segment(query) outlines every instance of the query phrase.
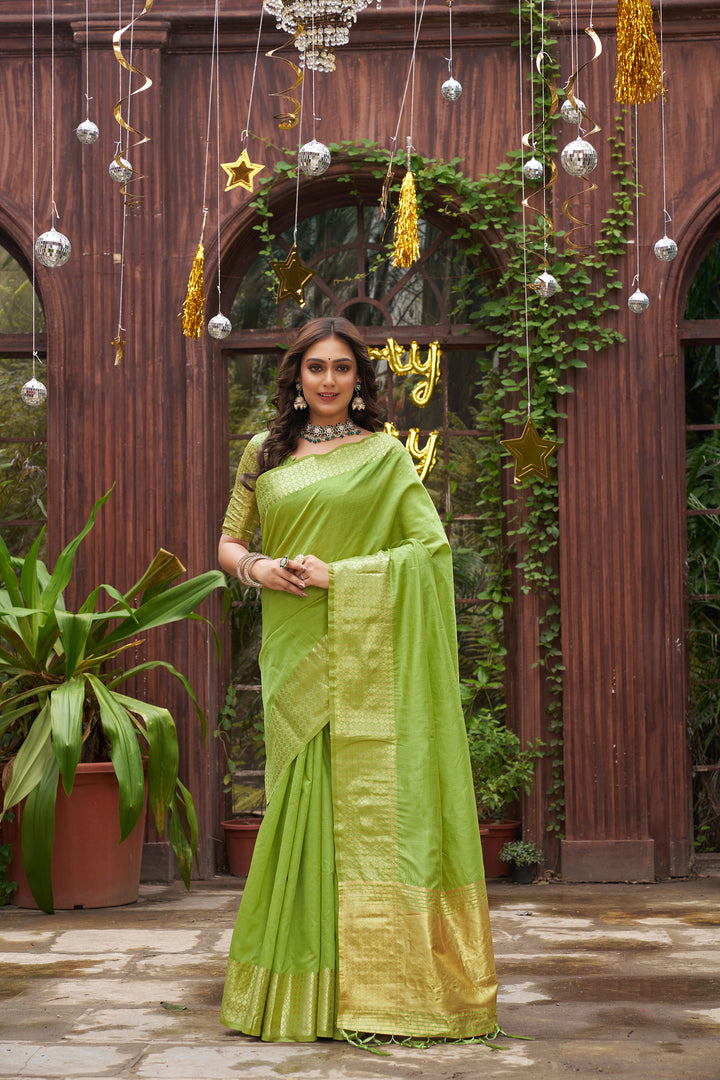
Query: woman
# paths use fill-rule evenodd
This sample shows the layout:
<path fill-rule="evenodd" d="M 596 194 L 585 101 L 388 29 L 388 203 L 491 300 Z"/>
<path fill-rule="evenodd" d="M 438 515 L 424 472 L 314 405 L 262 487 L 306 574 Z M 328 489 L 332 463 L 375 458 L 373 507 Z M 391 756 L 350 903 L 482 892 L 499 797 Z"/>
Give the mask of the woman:
<path fill-rule="evenodd" d="M 426 1038 L 469 1038 L 496 1033 L 496 985 L 476 809 L 459 695 L 451 553 L 437 514 L 402 443 L 380 431 L 374 370 L 357 331 L 345 319 L 321 318 L 306 324 L 280 364 L 275 417 L 266 436 L 255 436 L 243 455 L 219 546 L 219 565 L 245 582 L 262 586 L 263 640 L 260 658 L 265 711 L 267 812 L 259 834 L 232 941 L 221 1018 L 230 1027 L 267 1040 L 305 1041 L 360 1032 Z M 248 550 L 259 521 L 262 531 L 263 553 Z"/>

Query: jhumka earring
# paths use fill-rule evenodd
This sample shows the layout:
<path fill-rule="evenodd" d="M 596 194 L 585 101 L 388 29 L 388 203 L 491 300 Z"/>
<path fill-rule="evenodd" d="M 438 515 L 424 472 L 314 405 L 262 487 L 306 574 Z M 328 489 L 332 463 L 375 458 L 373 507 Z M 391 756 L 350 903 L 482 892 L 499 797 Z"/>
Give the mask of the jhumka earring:
<path fill-rule="evenodd" d="M 294 406 L 295 410 L 304 410 L 308 408 L 307 403 L 302 393 L 302 388 L 299 379 L 296 383 L 296 387 L 297 395 L 294 401 Z"/>
<path fill-rule="evenodd" d="M 358 381 L 355 387 L 355 395 L 351 402 L 351 409 L 361 411 L 365 409 L 365 403 L 361 395 L 361 383 Z"/>

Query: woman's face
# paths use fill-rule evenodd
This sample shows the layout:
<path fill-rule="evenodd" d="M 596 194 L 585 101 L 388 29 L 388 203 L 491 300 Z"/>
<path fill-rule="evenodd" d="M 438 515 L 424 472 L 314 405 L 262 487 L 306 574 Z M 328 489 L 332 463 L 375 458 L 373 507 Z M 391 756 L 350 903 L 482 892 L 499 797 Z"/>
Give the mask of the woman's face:
<path fill-rule="evenodd" d="M 306 350 L 301 359 L 299 375 L 304 396 L 308 405 L 309 421 L 314 424 L 333 425 L 348 420 L 350 404 L 358 377 L 357 363 L 351 348 L 341 339 L 328 337 L 320 340 Z"/>

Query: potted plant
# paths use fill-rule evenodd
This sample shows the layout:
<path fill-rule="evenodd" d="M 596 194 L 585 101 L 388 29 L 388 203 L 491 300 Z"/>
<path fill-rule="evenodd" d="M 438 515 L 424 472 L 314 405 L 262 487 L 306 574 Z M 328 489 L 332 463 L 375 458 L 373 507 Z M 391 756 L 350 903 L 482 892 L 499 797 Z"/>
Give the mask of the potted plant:
<path fill-rule="evenodd" d="M 480 822 L 488 831 L 483 837 L 483 853 L 487 877 L 507 876 L 510 868 L 498 858 L 501 846 L 517 836 L 521 822 L 506 819 L 507 806 L 517 800 L 523 792 L 528 795 L 535 783 L 535 767 L 543 752 L 543 742 L 539 739 L 529 742 L 523 747 L 520 738 L 512 731 L 488 708 L 483 708 L 466 719 L 472 772 Z"/>
<path fill-rule="evenodd" d="M 265 762 L 264 726 L 258 707 L 261 703 L 261 694 L 253 685 L 253 699 L 245 709 L 240 706 L 237 686 L 231 682 L 213 734 L 220 740 L 226 759 L 226 770 L 223 779 L 224 792 L 232 801 L 232 817 L 221 822 L 230 872 L 236 876 L 247 876 L 265 807 L 264 769 L 255 767 Z M 240 773 L 239 784 L 235 756 L 245 768 Z"/>
<path fill-rule="evenodd" d="M 191 794 L 178 778 L 178 741 L 174 720 L 167 709 L 121 693 L 119 687 L 129 678 L 161 666 L 181 681 L 193 702 L 205 734 L 205 718 L 187 679 L 166 661 L 150 660 L 123 668 L 119 658 L 141 642 L 144 632 L 179 620 L 199 618 L 194 609 L 226 579 L 218 570 L 172 585 L 185 569 L 175 556 L 160 549 L 138 582 L 124 594 L 108 584 L 96 587 L 75 613 L 66 609 L 63 594 L 71 579 L 76 549 L 93 526 L 97 512 L 111 492 L 97 501 L 83 530 L 61 553 L 51 574 L 38 556 L 40 536 L 23 559 L 13 558 L 0 538 L 0 756 L 4 793 L 2 818 L 15 807 L 21 819 L 21 859 L 15 859 L 39 908 L 54 911 L 53 880 L 65 870 L 67 860 L 92 850 L 86 840 L 76 838 L 66 856 L 57 855 L 67 813 L 95 782 L 86 778 L 108 774 L 115 795 L 102 795 L 103 805 L 114 802 L 117 836 L 113 841 L 109 823 L 98 824 L 104 852 L 122 851 L 132 833 L 139 853 L 142 848 L 142 818 L 147 797 L 159 834 L 163 835 L 169 817 L 169 839 L 176 856 L 180 875 L 188 888 L 199 830 Z M 82 824 L 96 825 L 96 809 L 81 810 Z M 96 611 L 101 593 L 110 599 L 108 610 Z M 97 854 L 89 868 L 97 879 L 101 872 Z M 135 855 L 136 894 L 140 854 Z"/>
<path fill-rule="evenodd" d="M 544 862 L 544 854 L 537 846 L 528 841 L 515 840 L 505 843 L 499 854 L 499 858 L 502 862 L 510 863 L 511 878 L 514 882 L 525 884 L 531 883 L 535 877 L 538 865 Z"/>

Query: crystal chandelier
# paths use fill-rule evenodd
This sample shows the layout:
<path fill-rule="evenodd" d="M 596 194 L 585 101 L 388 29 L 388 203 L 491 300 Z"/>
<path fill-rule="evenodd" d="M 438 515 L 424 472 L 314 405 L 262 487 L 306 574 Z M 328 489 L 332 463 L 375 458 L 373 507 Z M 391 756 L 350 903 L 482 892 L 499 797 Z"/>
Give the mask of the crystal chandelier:
<path fill-rule="evenodd" d="M 335 47 L 347 44 L 349 37 L 349 30 L 359 14 L 372 0 L 263 0 L 263 8 L 276 19 L 277 27 L 286 32 L 297 36 L 294 42 L 300 54 L 300 66 L 320 71 L 335 71 Z"/>

